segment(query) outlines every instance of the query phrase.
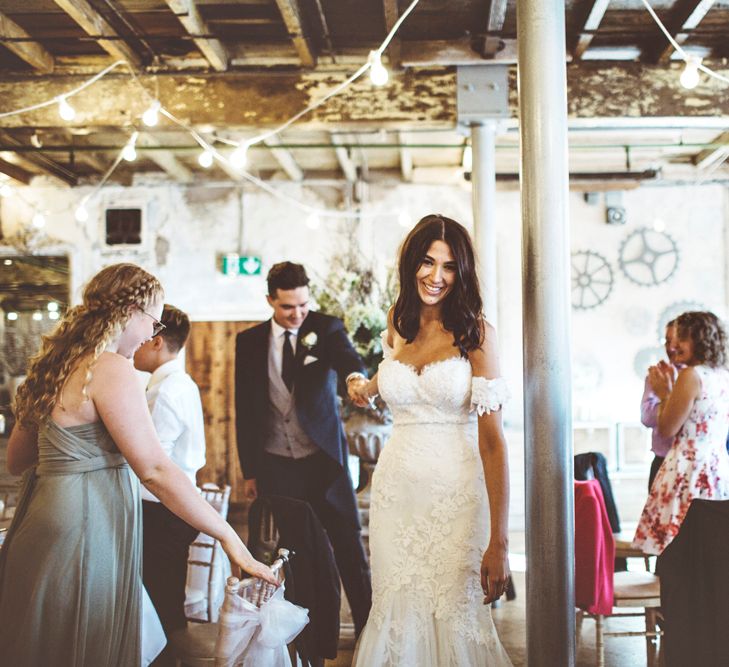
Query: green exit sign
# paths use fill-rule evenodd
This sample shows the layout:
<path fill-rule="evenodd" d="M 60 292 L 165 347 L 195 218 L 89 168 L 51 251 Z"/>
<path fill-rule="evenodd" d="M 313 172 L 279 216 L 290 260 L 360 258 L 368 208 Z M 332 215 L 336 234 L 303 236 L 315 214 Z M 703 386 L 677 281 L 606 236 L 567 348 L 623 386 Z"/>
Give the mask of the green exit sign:
<path fill-rule="evenodd" d="M 225 275 L 238 275 L 249 276 L 260 275 L 262 265 L 261 258 L 256 256 L 242 255 L 234 253 L 222 254 L 221 261 L 221 272 Z"/>

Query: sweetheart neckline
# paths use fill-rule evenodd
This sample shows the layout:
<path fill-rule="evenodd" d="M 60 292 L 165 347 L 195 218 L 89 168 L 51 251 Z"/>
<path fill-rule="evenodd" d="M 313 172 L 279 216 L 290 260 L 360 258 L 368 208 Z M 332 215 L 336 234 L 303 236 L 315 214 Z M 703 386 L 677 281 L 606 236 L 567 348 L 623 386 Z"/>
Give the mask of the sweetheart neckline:
<path fill-rule="evenodd" d="M 470 364 L 469 360 L 459 355 L 453 355 L 453 356 L 427 363 L 418 370 L 416 366 L 410 363 L 401 361 L 392 357 L 386 359 L 410 370 L 418 377 L 422 377 L 426 371 L 430 370 L 433 367 L 442 364 L 454 361 L 462 361 Z"/>

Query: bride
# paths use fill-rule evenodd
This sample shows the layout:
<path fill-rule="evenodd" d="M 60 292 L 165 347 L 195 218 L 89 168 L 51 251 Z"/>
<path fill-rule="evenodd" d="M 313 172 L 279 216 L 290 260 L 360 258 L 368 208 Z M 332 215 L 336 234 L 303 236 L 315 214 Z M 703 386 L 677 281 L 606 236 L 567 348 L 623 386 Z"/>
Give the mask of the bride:
<path fill-rule="evenodd" d="M 499 409 L 509 396 L 504 379 L 499 377 L 495 331 L 483 318 L 472 244 L 466 230 L 457 222 L 439 215 L 425 216 L 404 240 L 399 259 L 400 294 L 388 317 L 388 331 L 383 336 L 384 359 L 373 379 L 350 381 L 350 397 L 361 406 L 379 392 L 392 410 L 395 426 L 374 472 L 370 512 L 370 540 L 374 603 L 367 624 L 359 640 L 352 665 L 363 667 L 457 667 L 511 664 L 492 623 L 489 603 L 503 595 L 510 575 L 508 561 L 508 462 Z"/>

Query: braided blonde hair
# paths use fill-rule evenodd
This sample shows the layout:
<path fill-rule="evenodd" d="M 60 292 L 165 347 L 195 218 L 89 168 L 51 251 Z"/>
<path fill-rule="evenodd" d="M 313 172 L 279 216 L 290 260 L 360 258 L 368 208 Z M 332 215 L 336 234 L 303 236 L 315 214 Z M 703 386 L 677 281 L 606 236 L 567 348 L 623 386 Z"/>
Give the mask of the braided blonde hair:
<path fill-rule="evenodd" d="M 163 289 L 156 277 L 132 263 L 119 263 L 104 268 L 91 279 L 84 290 L 81 305 L 71 308 L 53 331 L 43 337 L 40 351 L 30 359 L 26 381 L 18 389 L 15 405 L 16 418 L 21 425 L 28 427 L 36 426 L 49 417 L 60 396 L 65 383 L 82 358 L 91 354 L 84 392 L 91 378 L 91 370 L 101 354 L 111 342 L 120 336 L 136 308 L 144 310 L 163 298 Z"/>

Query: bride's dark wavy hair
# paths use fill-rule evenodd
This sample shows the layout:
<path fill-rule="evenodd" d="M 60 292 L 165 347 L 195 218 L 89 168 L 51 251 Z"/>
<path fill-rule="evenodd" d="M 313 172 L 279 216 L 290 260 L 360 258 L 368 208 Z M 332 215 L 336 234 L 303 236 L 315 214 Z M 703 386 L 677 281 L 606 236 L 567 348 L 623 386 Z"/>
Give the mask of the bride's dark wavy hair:
<path fill-rule="evenodd" d="M 463 357 L 482 345 L 484 336 L 483 317 L 483 307 L 476 270 L 473 246 L 467 230 L 456 221 L 438 214 L 432 214 L 421 219 L 407 236 L 401 248 L 398 266 L 400 289 L 393 311 L 393 321 L 396 331 L 409 343 L 415 339 L 420 325 L 420 312 L 422 304 L 417 288 L 416 275 L 434 241 L 444 241 L 449 247 L 456 262 L 456 277 L 452 290 L 445 298 L 442 309 L 442 324 L 446 330 L 453 333 L 455 343 Z"/>

